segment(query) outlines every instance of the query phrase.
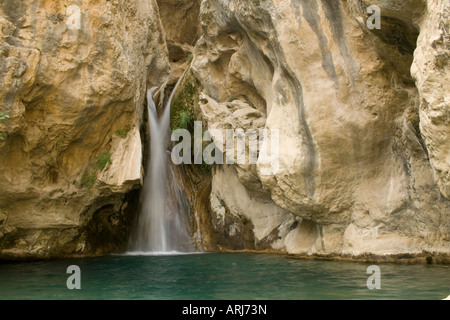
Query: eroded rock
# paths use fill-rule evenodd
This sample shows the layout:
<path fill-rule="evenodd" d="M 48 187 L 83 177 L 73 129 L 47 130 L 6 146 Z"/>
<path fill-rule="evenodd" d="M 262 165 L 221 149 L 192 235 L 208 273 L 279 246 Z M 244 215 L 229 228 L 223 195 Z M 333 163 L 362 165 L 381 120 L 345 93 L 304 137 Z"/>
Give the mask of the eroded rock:
<path fill-rule="evenodd" d="M 217 182 L 213 194 L 229 208 L 239 208 L 242 199 L 229 197 L 230 190 L 246 187 L 247 193 L 302 219 L 297 228 L 283 235 L 284 251 L 299 253 L 361 253 L 392 254 L 402 252 L 416 253 L 425 250 L 448 253 L 450 228 L 450 202 L 441 195 L 448 196 L 446 188 L 448 165 L 446 132 L 449 126 L 445 121 L 445 101 L 448 95 L 444 89 L 448 74 L 444 56 L 448 50 L 445 46 L 445 21 L 449 21 L 444 2 L 404 1 L 272 1 L 208 0 L 202 2 L 200 17 L 203 34 L 197 43 L 192 69 L 204 88 L 203 115 L 211 128 L 228 123 L 233 127 L 238 126 L 238 120 L 231 117 L 226 101 L 240 100 L 249 106 L 254 105 L 265 118 L 264 128 L 280 130 L 279 169 L 275 175 L 262 175 L 260 164 L 255 167 L 236 166 L 240 177 L 257 172 L 252 185 L 262 184 L 260 188 L 249 188 L 245 179 L 235 180 L 232 188 Z M 381 30 L 369 30 L 366 25 L 367 8 L 371 3 L 380 5 L 383 19 Z M 416 65 L 414 74 L 418 81 L 417 88 L 409 70 L 414 59 Z M 241 208 L 235 211 L 243 216 L 253 209 Z M 250 215 L 256 231 L 257 215 Z M 259 215 L 266 215 L 271 210 L 266 207 Z M 415 47 L 418 36 L 419 48 Z"/>
<path fill-rule="evenodd" d="M 0 239 L 0 256 L 15 257 L 41 257 L 77 254 L 84 255 L 115 251 L 122 247 L 126 237 L 116 238 L 115 221 L 131 218 L 124 203 L 128 201 L 130 191 L 140 187 L 142 176 L 141 164 L 142 156 L 139 129 L 143 121 L 143 112 L 147 83 L 153 84 L 160 83 L 168 74 L 168 52 L 155 1 L 8 1 L 0 4 L 0 110 L 11 117 L 0 123 L 0 131 L 6 139 L 0 143 L 0 206 L 8 218 L 8 224 L 18 232 L 6 234 Z M 109 240 L 98 246 L 91 237 L 97 231 Z M 110 228 L 110 233 L 99 232 Z"/>

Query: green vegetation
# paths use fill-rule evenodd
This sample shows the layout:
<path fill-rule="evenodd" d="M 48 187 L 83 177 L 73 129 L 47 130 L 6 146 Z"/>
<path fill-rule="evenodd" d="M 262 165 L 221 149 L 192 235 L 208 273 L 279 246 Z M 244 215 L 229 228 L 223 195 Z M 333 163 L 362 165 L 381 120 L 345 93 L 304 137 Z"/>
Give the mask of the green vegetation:
<path fill-rule="evenodd" d="M 89 189 L 94 185 L 97 177 L 95 169 L 94 171 L 90 171 L 86 170 L 83 175 L 80 182 L 81 184 L 84 188 Z"/>
<path fill-rule="evenodd" d="M 190 63 L 192 63 L 193 59 L 193 54 L 191 54 L 187 56 L 187 61 Z"/>
<path fill-rule="evenodd" d="M 9 115 L 2 112 L 0 112 L 0 122 L 1 122 L 7 118 L 11 118 L 10 117 Z M 1 132 L 0 133 L 0 140 L 4 140 L 4 138 Z"/>
<path fill-rule="evenodd" d="M 189 130 L 192 126 L 193 121 L 193 117 L 191 111 L 187 109 L 184 109 L 179 112 L 174 118 L 174 124 L 176 125 L 176 129 L 184 129 Z"/>
<path fill-rule="evenodd" d="M 171 107 L 171 127 L 173 131 L 180 129 L 184 129 L 188 130 L 192 132 L 194 125 L 194 117 L 193 113 L 195 98 L 194 100 L 194 96 L 196 92 L 196 88 L 188 76 L 187 79 L 183 86 L 181 87 L 179 92 L 176 96 Z"/>
<path fill-rule="evenodd" d="M 236 99 L 238 98 L 232 97 L 228 99 L 228 102 L 233 102 L 234 100 L 238 100 Z"/>
<path fill-rule="evenodd" d="M 97 179 L 98 172 L 99 172 L 103 171 L 107 164 L 108 163 L 112 163 L 111 157 L 111 153 L 109 151 L 100 155 L 97 160 L 96 165 L 91 164 L 89 168 L 85 170 L 81 178 L 80 183 L 81 186 L 87 189 L 91 189 L 94 185 Z M 62 189 L 61 193 L 65 192 Z M 72 182 L 75 184 L 75 181 Z"/>
<path fill-rule="evenodd" d="M 188 130 L 191 134 L 191 139 L 194 139 L 193 135 L 195 115 L 194 110 L 195 102 L 195 98 L 197 95 L 197 88 L 194 83 L 192 78 L 188 74 L 185 79 L 174 99 L 171 108 L 171 125 L 172 131 L 179 129 L 183 129 Z M 204 162 L 200 165 L 201 171 L 205 174 L 210 174 L 212 170 L 212 165 L 208 164 Z M 191 147 L 195 144 L 191 141 Z"/>
<path fill-rule="evenodd" d="M 115 131 L 116 135 L 117 135 L 122 138 L 125 138 L 129 132 L 131 130 L 129 129 L 119 129 Z"/>
<path fill-rule="evenodd" d="M 9 118 L 9 115 L 6 114 L 2 112 L 0 112 L 0 121 L 2 121 L 7 118 Z"/>
<path fill-rule="evenodd" d="M 255 105 L 253 104 L 251 106 L 253 109 L 257 109 Z"/>
<path fill-rule="evenodd" d="M 206 173 L 210 174 L 208 173 L 211 173 L 212 167 L 212 165 L 205 163 L 203 159 L 203 161 L 201 166 L 203 173 L 207 174 Z"/>
<path fill-rule="evenodd" d="M 189 81 L 185 84 L 184 89 L 187 94 L 188 94 L 191 101 L 190 101 L 193 105 L 194 101 L 193 96 L 196 90 L 195 86 Z"/>
<path fill-rule="evenodd" d="M 98 159 L 97 160 L 97 167 L 101 172 L 106 167 L 107 163 L 112 163 L 111 157 L 111 153 L 109 151 L 100 155 Z"/>

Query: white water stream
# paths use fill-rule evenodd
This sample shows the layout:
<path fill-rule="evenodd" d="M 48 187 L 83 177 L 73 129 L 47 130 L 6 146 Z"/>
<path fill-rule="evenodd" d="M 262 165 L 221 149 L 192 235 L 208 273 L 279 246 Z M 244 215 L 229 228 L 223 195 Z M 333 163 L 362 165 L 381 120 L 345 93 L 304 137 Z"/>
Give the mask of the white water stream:
<path fill-rule="evenodd" d="M 190 252 L 194 250 L 189 234 L 189 204 L 182 189 L 178 183 L 174 170 L 170 163 L 170 155 L 168 151 L 170 128 L 170 113 L 171 103 L 185 73 L 183 73 L 172 92 L 160 119 L 156 107 L 153 96 L 158 87 L 151 88 L 147 93 L 150 136 L 150 155 L 147 167 L 148 171 L 145 178 L 141 199 L 138 224 L 134 240 L 131 249 L 135 254 L 156 253 L 165 253 Z"/>

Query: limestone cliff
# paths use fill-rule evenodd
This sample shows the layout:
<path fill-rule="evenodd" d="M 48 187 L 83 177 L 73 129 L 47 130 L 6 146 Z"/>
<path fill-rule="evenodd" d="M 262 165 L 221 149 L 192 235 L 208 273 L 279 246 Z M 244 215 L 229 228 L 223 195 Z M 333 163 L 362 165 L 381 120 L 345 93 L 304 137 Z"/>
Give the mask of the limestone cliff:
<path fill-rule="evenodd" d="M 280 131 L 279 170 L 275 175 L 261 175 L 261 164 L 250 166 L 217 166 L 214 171 L 211 203 L 214 216 L 244 216 L 252 222 L 256 241 L 265 241 L 273 248 L 291 253 L 362 254 L 418 253 L 424 251 L 450 252 L 450 206 L 448 186 L 449 154 L 448 90 L 449 68 L 448 23 L 449 1 L 332 1 L 326 0 L 286 1 L 207 0 L 202 2 L 200 13 L 202 35 L 196 46 L 192 70 L 203 86 L 202 113 L 210 128 L 216 128 L 224 118 L 233 127 L 243 127 L 236 117 L 214 116 L 215 112 L 221 114 L 239 99 L 244 108 L 254 106 L 264 120 L 263 127 Z M 381 29 L 369 29 L 367 6 L 379 5 L 381 12 Z M 259 122 L 244 129 L 261 127 Z"/>
<path fill-rule="evenodd" d="M 279 170 L 270 176 L 263 173 L 267 165 L 260 158 L 256 164 L 214 165 L 211 172 L 179 167 L 192 207 L 193 236 L 199 247 L 209 250 L 248 249 L 307 254 L 381 254 L 436 252 L 450 254 L 450 193 L 449 54 L 449 4 L 447 0 L 168 0 L 96 1 L 4 0 L 0 4 L 0 112 L 9 116 L 0 122 L 0 210 L 0 257 L 41 257 L 98 254 L 123 250 L 135 212 L 142 178 L 145 91 L 149 86 L 162 85 L 167 89 L 189 64 L 191 68 L 184 86 L 192 89 L 183 103 L 208 129 L 279 130 Z M 381 15 L 380 29 L 369 28 L 369 5 L 378 5 Z M 218 149 L 227 150 L 217 142 Z"/>
<path fill-rule="evenodd" d="M 130 191 L 140 187 L 142 176 L 141 169 L 142 157 L 140 129 L 143 119 L 143 111 L 147 82 L 158 83 L 166 76 L 168 69 L 168 54 L 156 1 L 108 1 L 104 0 L 70 1 L 5 0 L 0 2 L 0 110 L 11 117 L 0 123 L 0 131 L 5 139 L 0 142 L 0 257 L 34 257 L 61 256 L 67 254 L 94 254 L 122 250 L 127 241 L 131 204 L 136 201 Z"/>
<path fill-rule="evenodd" d="M 199 13 L 200 9 L 200 1 L 198 0 L 191 1 L 177 0 L 157 0 L 162 24 L 165 32 L 167 45 L 169 53 L 169 58 L 171 62 L 180 63 L 186 62 L 189 56 L 192 52 L 194 46 L 200 35 Z"/>

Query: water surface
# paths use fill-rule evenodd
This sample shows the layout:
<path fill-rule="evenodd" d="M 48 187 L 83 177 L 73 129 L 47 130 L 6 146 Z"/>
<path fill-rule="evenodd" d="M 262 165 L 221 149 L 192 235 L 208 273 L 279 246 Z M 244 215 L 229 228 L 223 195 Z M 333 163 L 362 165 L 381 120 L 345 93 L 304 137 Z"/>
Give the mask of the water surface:
<path fill-rule="evenodd" d="M 350 262 L 305 260 L 291 259 L 281 255 L 251 254 L 206 254 L 156 255 L 150 256 L 136 255 L 34 262 L 28 263 L 0 263 L 0 299 L 175 299 L 268 299 L 272 300 L 337 299 L 442 299 L 450 295 L 450 266 L 396 264 L 392 263 L 377 264 L 381 267 L 381 290 L 368 290 L 366 284 L 367 278 L 366 269 L 371 264 Z M 81 270 L 81 290 L 68 290 L 65 282 L 69 276 L 66 272 L 68 265 L 78 265 Z"/>

